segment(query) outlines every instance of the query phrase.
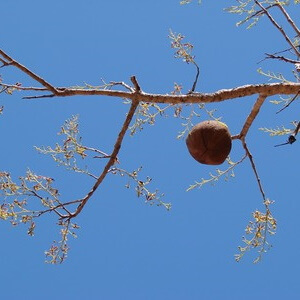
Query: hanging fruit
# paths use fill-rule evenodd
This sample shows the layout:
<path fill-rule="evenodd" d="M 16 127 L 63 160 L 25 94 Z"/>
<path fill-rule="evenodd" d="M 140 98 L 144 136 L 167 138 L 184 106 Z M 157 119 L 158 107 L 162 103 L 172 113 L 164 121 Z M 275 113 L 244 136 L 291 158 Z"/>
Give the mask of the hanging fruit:
<path fill-rule="evenodd" d="M 218 121 L 212 120 L 208 120 L 197 124 L 190 131 L 186 140 L 187 147 L 192 157 L 200 163 L 210 165 L 217 165 L 222 164 L 230 153 L 232 143 L 231 139 L 231 135 L 226 124 Z"/>

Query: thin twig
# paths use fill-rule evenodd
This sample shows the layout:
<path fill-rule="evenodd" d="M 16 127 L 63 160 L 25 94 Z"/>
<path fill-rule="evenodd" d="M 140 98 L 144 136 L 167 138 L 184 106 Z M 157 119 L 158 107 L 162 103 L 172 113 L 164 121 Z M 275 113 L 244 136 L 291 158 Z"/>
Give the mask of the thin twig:
<path fill-rule="evenodd" d="M 43 190 L 48 192 L 55 200 L 59 205 L 60 203 L 62 208 L 66 213 L 70 214 L 70 211 L 66 208 L 64 207 L 64 203 L 61 203 L 58 198 L 57 198 L 55 194 L 54 194 L 49 190 L 40 182 L 35 178 L 33 178 L 34 182 L 36 182 Z M 37 194 L 37 192 L 33 190 L 30 190 L 30 192 L 41 200 L 43 200 L 43 198 Z M 61 215 L 58 211 L 54 210 L 60 217 L 62 217 L 62 213 Z"/>
<path fill-rule="evenodd" d="M 104 156 L 102 157 L 108 157 L 111 156 L 106 153 L 98 149 L 90 147 L 84 146 L 80 146 L 83 148 L 90 151 L 98 153 L 102 155 Z"/>
<path fill-rule="evenodd" d="M 3 59 L 1 58 L 0 57 L 0 62 L 2 62 L 2 66 L 0 66 L 0 68 L 11 65 L 11 63 L 9 63 Z"/>
<path fill-rule="evenodd" d="M 276 0 L 276 6 L 279 7 L 279 8 L 283 14 L 284 15 L 291 26 L 295 31 L 298 36 L 300 36 L 300 31 L 296 25 L 290 17 L 286 10 L 284 8 L 280 3 L 278 0 Z"/>
<path fill-rule="evenodd" d="M 291 47 L 289 48 L 284 50 L 278 51 L 272 54 L 268 54 L 266 53 L 264 54 L 274 56 L 274 58 L 277 58 L 277 54 L 285 53 L 287 52 L 291 52 L 291 50 L 293 50 Z M 270 57 L 266 57 L 264 58 L 257 63 L 258 64 L 259 64 L 265 60 L 269 58 Z M 294 60 L 296 61 L 290 60 L 294 62 L 294 63 L 298 63 L 300 61 Z M 278 58 L 284 57 L 282 56 L 278 56 Z M 286 59 L 285 56 L 284 58 Z M 289 60 L 288 58 L 287 60 Z"/>
<path fill-rule="evenodd" d="M 263 198 L 264 202 L 266 199 L 266 197 L 262 186 L 261 181 L 258 174 L 253 158 L 252 154 L 251 153 L 248 148 L 244 138 L 240 140 L 242 141 L 242 143 L 247 155 L 248 156 L 253 170 L 256 178 L 257 184 L 258 182 L 259 189 Z"/>
<path fill-rule="evenodd" d="M 25 73 L 38 82 L 56 95 L 59 94 L 59 91 L 49 83 L 39 76 L 31 71 L 26 67 L 23 65 L 22 65 L 16 61 L 8 55 L 2 50 L 0 48 L 0 55 L 2 55 L 5 59 L 9 61 L 8 63 L 15 66 L 16 67 Z"/>
<path fill-rule="evenodd" d="M 108 84 L 114 85 L 113 86 L 117 85 L 121 85 L 122 86 L 131 92 L 134 92 L 134 89 L 130 86 L 128 85 L 124 82 L 118 82 L 112 81 Z"/>
<path fill-rule="evenodd" d="M 267 9 L 257 0 L 254 0 L 254 1 L 264 12 L 270 20 L 273 25 L 279 30 L 284 37 L 285 39 L 288 43 L 293 49 L 298 57 L 300 56 L 300 53 L 288 36 L 286 34 L 282 27 L 279 25 L 271 15 Z"/>
<path fill-rule="evenodd" d="M 198 66 L 196 62 L 193 61 L 193 63 L 196 67 L 197 72 L 196 73 L 195 81 L 194 82 L 192 88 L 189 93 L 193 93 L 195 91 L 198 79 L 200 72 L 199 66 Z"/>
<path fill-rule="evenodd" d="M 283 143 L 273 146 L 276 147 L 287 145 L 290 144 L 290 145 L 294 143 L 295 141 L 296 143 L 296 136 L 298 133 L 300 129 L 300 121 L 299 121 L 295 129 L 292 134 L 290 134 L 287 141 Z"/>
<path fill-rule="evenodd" d="M 77 216 L 82 210 L 83 208 L 102 182 L 105 178 L 109 171 L 111 167 L 115 164 L 117 155 L 118 155 L 123 139 L 133 117 L 135 111 L 138 106 L 139 102 L 136 100 L 137 101 L 132 101 L 129 111 L 120 131 L 114 146 L 114 148 L 109 160 L 105 166 L 101 174 L 98 178 L 98 179 L 92 188 L 89 192 L 84 198 L 80 199 L 81 202 L 74 213 L 73 214 L 64 216 L 64 218 L 73 218 Z"/>
<path fill-rule="evenodd" d="M 8 87 L 4 87 L 0 90 L 0 94 L 6 92 L 9 88 Z"/>
<path fill-rule="evenodd" d="M 84 146 L 80 146 L 89 151 L 90 151 L 98 153 L 102 155 L 103 156 L 95 156 L 92 158 L 109 158 L 112 156 L 98 149 L 90 147 Z M 116 156 L 116 162 L 119 163 L 121 162 L 119 160 Z"/>
<path fill-rule="evenodd" d="M 264 14 L 264 11 L 263 10 L 259 10 L 255 12 L 251 15 L 247 17 L 246 18 L 244 21 L 241 22 L 244 23 L 255 17 L 259 17 Z M 273 5 L 270 5 L 264 8 L 267 10 L 277 5 L 275 4 L 271 4 Z"/>
<path fill-rule="evenodd" d="M 277 56 L 273 54 L 271 54 L 265 53 L 266 56 L 268 56 L 259 62 L 259 63 L 267 59 L 275 59 L 282 60 L 282 61 L 294 64 L 299 63 L 299 61 L 298 60 L 294 60 L 287 58 L 283 56 Z"/>
<path fill-rule="evenodd" d="M 300 129 L 300 123 L 299 121 L 294 131 L 293 135 L 296 136 L 298 133 Z"/>
<path fill-rule="evenodd" d="M 291 46 L 290 48 L 288 48 L 284 50 L 283 50 L 273 53 L 273 55 L 275 55 L 283 53 L 288 52 L 292 50 Z"/>
<path fill-rule="evenodd" d="M 1 86 L 9 88 L 14 88 L 20 90 L 38 91 L 45 91 L 49 90 L 47 88 L 35 87 L 22 87 L 24 86 L 14 84 L 10 84 L 0 83 L 0 87 Z"/>
<path fill-rule="evenodd" d="M 0 82 L 0 86 L 11 88 L 14 88 L 19 90 L 36 91 L 47 91 L 48 89 L 49 88 L 39 87 L 24 87 L 20 85 L 13 84 L 9 84 L 3 83 Z M 125 83 L 123 82 L 113 82 L 108 83 L 112 86 L 118 85 L 122 86 L 131 92 L 134 92 L 134 89 Z M 55 88 L 59 91 L 62 91 L 66 89 L 66 88 L 57 87 Z M 32 99 L 29 97 L 25 97 L 22 99 Z M 96 89 L 97 89 L 97 87 L 93 87 Z M 100 90 L 102 90 L 101 88 Z M 40 97 L 39 95 L 38 97 Z"/>
<path fill-rule="evenodd" d="M 232 140 L 239 139 L 240 139 L 240 134 L 235 134 L 237 135 L 232 135 L 231 138 Z"/>
<path fill-rule="evenodd" d="M 273 147 L 277 147 L 286 145 L 290 144 L 290 145 L 294 143 L 296 140 L 295 135 L 293 134 L 291 134 L 286 142 L 279 144 L 278 144 Z"/>
<path fill-rule="evenodd" d="M 48 209 L 41 211 L 35 212 L 38 214 L 34 217 L 38 217 L 46 213 L 50 212 L 55 211 L 59 208 L 73 204 L 79 203 L 82 202 L 82 199 L 78 200 L 76 200 L 68 202 L 62 203 Z M 63 218 L 63 215 L 60 215 L 60 218 Z"/>
<path fill-rule="evenodd" d="M 282 108 L 278 111 L 275 113 L 278 114 L 279 113 L 288 107 L 289 107 L 290 104 L 299 96 L 300 90 L 299 90 L 291 100 Z"/>
<path fill-rule="evenodd" d="M 196 180 L 195 184 L 190 185 L 186 190 L 186 191 L 190 191 L 196 188 L 200 188 L 205 184 L 209 183 L 213 183 L 217 181 L 222 176 L 227 174 L 227 176 L 230 172 L 231 170 L 233 173 L 233 170 L 237 165 L 242 163 L 245 159 L 247 157 L 247 153 L 245 153 L 243 157 L 238 161 L 234 163 L 235 162 L 230 163 L 230 165 L 227 169 L 223 171 L 218 169 L 217 175 L 212 175 L 214 174 L 210 173 L 210 177 L 211 178 L 207 179 L 202 178 L 200 182 L 197 182 Z"/>
<path fill-rule="evenodd" d="M 51 98 L 56 96 L 58 95 L 52 94 L 46 94 L 46 95 L 30 96 L 25 96 L 21 98 L 24 99 L 29 100 L 36 99 L 47 98 Z"/>
<path fill-rule="evenodd" d="M 37 192 L 33 190 L 29 190 L 30 193 L 35 197 L 40 198 L 38 199 L 43 200 L 44 198 L 40 196 Z M 58 207 L 54 207 L 50 210 L 53 211 L 61 218 L 62 216 L 63 215 L 59 212 L 57 210 Z M 60 204 L 60 207 L 63 207 L 64 205 L 65 204 Z"/>

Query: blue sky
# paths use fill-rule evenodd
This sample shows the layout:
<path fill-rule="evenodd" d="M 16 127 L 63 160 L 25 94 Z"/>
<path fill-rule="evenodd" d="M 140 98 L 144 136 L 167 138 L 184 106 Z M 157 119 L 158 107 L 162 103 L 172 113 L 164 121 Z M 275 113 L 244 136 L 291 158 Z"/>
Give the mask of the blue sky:
<path fill-rule="evenodd" d="M 120 159 L 123 168 L 130 170 L 143 166 L 141 176 L 153 178 L 152 186 L 165 194 L 164 199 L 174 205 L 169 212 L 160 207 L 150 207 L 135 195 L 134 189 L 125 189 L 126 180 L 115 176 L 109 176 L 79 216 L 77 222 L 81 227 L 76 240 L 70 240 L 71 249 L 67 261 L 61 265 L 45 265 L 43 253 L 57 237 L 57 227 L 52 216 L 39 219 L 34 237 L 27 236 L 26 229 L 21 226 L 13 228 L 6 222 L 1 221 L 2 243 L 0 253 L 1 297 L 14 299 L 157 299 L 298 299 L 300 294 L 299 263 L 300 240 L 298 223 L 300 207 L 297 188 L 298 183 L 299 143 L 279 148 L 272 147 L 286 138 L 271 138 L 257 129 L 261 127 L 289 126 L 290 121 L 299 119 L 296 103 L 279 115 L 275 114 L 278 107 L 266 102 L 248 137 L 248 143 L 257 165 L 267 196 L 275 201 L 273 213 L 278 222 L 277 234 L 272 239 L 273 247 L 258 265 L 251 264 L 256 252 L 250 253 L 239 263 L 235 263 L 234 256 L 252 212 L 256 209 L 263 209 L 261 197 L 248 160 L 235 169 L 236 177 L 228 182 L 221 181 L 215 186 L 204 186 L 201 190 L 185 191 L 190 184 L 214 171 L 215 167 L 200 165 L 189 156 L 184 141 L 175 139 L 181 129 L 181 120 L 172 117 L 172 111 L 168 112 L 169 118 L 159 118 L 154 126 L 145 126 L 144 130 L 132 137 L 127 135 L 121 150 Z M 201 6 L 194 4 L 179 6 L 179 0 L 149 1 L 117 1 L 75 0 L 53 1 L 15 0 L 2 3 L 0 44 L 2 49 L 17 60 L 55 85 L 66 86 L 89 84 L 99 85 L 101 77 L 107 81 L 129 81 L 130 75 L 136 75 L 144 92 L 169 93 L 175 82 L 183 85 L 186 91 L 191 87 L 195 70 L 189 65 L 174 59 L 168 36 L 169 29 L 182 34 L 195 46 L 194 53 L 201 70 L 197 91 L 209 92 L 251 83 L 263 83 L 267 80 L 256 72 L 258 67 L 277 72 L 289 72 L 289 67 L 282 63 L 268 62 L 258 65 L 265 52 L 273 52 L 287 48 L 281 36 L 265 19 L 251 30 L 235 26 L 238 17 L 226 13 L 221 9 L 236 2 L 204 1 Z M 109 152 L 128 109 L 121 99 L 102 97 L 78 97 L 59 99 L 22 100 L 23 93 L 15 93 L 11 96 L 0 95 L 1 104 L 6 108 L 0 120 L 2 129 L 1 170 L 10 171 L 15 178 L 24 174 L 29 167 L 37 173 L 54 177 L 63 197 L 73 199 L 83 196 L 92 184 L 90 180 L 57 167 L 50 158 L 40 155 L 33 149 L 33 145 L 54 145 L 58 138 L 57 133 L 65 120 L 76 114 L 80 115 L 80 128 L 84 144 Z M 232 134 L 238 133 L 255 100 L 253 96 L 208 106 L 228 124 Z M 5 82 L 21 82 L 25 85 L 35 85 L 32 81 L 15 69 L 4 68 L 0 71 Z M 239 142 L 234 141 L 232 154 L 232 160 L 238 160 L 243 153 Z M 298 6 L 291 16 L 299 16 Z M 207 115 L 202 113 L 199 121 L 207 119 Z"/>

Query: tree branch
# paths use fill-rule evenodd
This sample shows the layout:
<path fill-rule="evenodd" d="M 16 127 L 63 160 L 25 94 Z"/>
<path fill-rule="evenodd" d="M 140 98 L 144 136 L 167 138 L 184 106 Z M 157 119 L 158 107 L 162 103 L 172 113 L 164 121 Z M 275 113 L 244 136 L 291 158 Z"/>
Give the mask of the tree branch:
<path fill-rule="evenodd" d="M 46 88 L 32 87 L 22 87 L 16 86 L 16 88 L 24 90 L 41 91 L 48 90 L 52 92 L 52 94 L 23 97 L 26 99 L 33 99 L 55 97 L 83 96 L 98 95 L 109 96 L 141 101 L 151 103 L 167 103 L 171 104 L 184 103 L 204 103 L 219 102 L 231 99 L 254 95 L 255 94 L 263 94 L 267 96 L 277 95 L 278 94 L 287 95 L 296 94 L 300 88 L 300 83 L 289 82 L 289 83 L 257 84 L 247 85 L 229 89 L 224 89 L 211 93 L 201 93 L 193 92 L 192 94 L 182 95 L 177 95 L 151 94 L 142 92 L 135 76 L 130 77 L 136 90 L 124 91 L 120 91 L 104 89 L 87 89 L 60 87 L 54 87 L 22 65 L 13 59 L 0 49 L 0 55 L 11 61 L 11 64 L 15 66 L 35 80 L 42 84 Z"/>
<path fill-rule="evenodd" d="M 266 198 L 258 173 L 254 162 L 253 157 L 246 144 L 245 139 L 241 139 L 242 143 L 247 155 L 248 156 L 253 170 L 256 178 L 257 184 L 258 182 L 259 189 L 265 203 Z"/>
<path fill-rule="evenodd" d="M 0 86 L 6 87 L 8 88 L 12 88 L 20 90 L 35 91 L 45 91 L 49 90 L 47 88 L 37 87 L 22 87 L 21 85 L 13 84 L 9 84 L 1 83 L 0 81 Z"/>
<path fill-rule="evenodd" d="M 282 108 L 280 110 L 276 112 L 276 114 L 279 113 L 285 109 L 290 106 L 290 103 L 291 105 L 293 101 L 299 96 L 300 92 L 300 89 L 291 100 Z"/>
<path fill-rule="evenodd" d="M 268 11 L 258 0 L 254 0 L 254 1 L 264 12 L 270 20 L 273 25 L 279 30 L 284 37 L 285 39 L 288 43 L 293 49 L 298 57 L 300 56 L 300 53 L 288 36 L 287 36 L 285 32 L 282 28 L 275 20 Z"/>
<path fill-rule="evenodd" d="M 0 67 L 1 68 L 7 66 L 8 66 L 12 63 L 9 63 L 5 60 L 1 58 L 0 57 L 0 61 L 2 64 Z"/>
<path fill-rule="evenodd" d="M 248 131 L 254 120 L 258 114 L 260 109 L 266 98 L 266 96 L 262 94 L 260 94 L 251 111 L 246 120 L 242 129 L 240 133 L 239 138 L 244 138 L 247 134 Z"/>
<path fill-rule="evenodd" d="M 55 211 L 58 215 L 57 210 L 57 209 L 63 207 L 74 204 L 82 202 L 81 198 L 80 200 L 76 200 L 72 201 L 59 204 L 48 209 L 36 212 L 35 218 L 39 217 L 44 214 L 50 212 Z M 63 215 L 59 214 L 59 217 L 61 218 L 65 217 Z"/>
<path fill-rule="evenodd" d="M 0 48 L 0 55 L 10 62 L 8 62 L 6 63 L 16 67 L 25 73 L 38 82 L 56 95 L 59 94 L 59 91 L 49 83 L 43 79 L 39 76 L 34 73 L 27 68 L 16 61 L 8 55 L 2 50 Z"/>
<path fill-rule="evenodd" d="M 300 88 L 300 83 L 289 82 L 289 83 L 256 84 L 240 86 L 235 88 L 218 90 L 218 91 L 211 93 L 200 93 L 196 92 L 192 94 L 182 95 L 156 94 L 141 92 L 137 94 L 132 92 L 94 89 L 84 89 L 61 87 L 55 88 L 60 91 L 58 95 L 44 95 L 41 97 L 54 97 L 85 96 L 98 95 L 125 98 L 132 100 L 137 100 L 149 103 L 164 103 L 175 104 L 182 103 L 186 104 L 191 103 L 206 103 L 221 102 L 227 100 L 249 96 L 257 94 L 263 94 L 267 96 L 271 96 L 280 94 L 283 95 L 292 95 L 297 93 Z M 32 99 L 32 97 L 38 98 L 42 96 L 32 96 L 25 99 Z"/>
<path fill-rule="evenodd" d="M 138 82 L 136 78 L 136 76 L 131 76 L 130 78 L 135 88 L 136 92 L 141 92 L 141 89 Z"/>
<path fill-rule="evenodd" d="M 300 37 L 300 31 L 296 25 L 290 17 L 286 10 L 284 8 L 280 3 L 278 0 L 275 1 L 277 2 L 276 6 L 279 7 L 279 8 L 283 14 L 284 15 L 291 26 L 295 31 L 298 36 Z"/>
<path fill-rule="evenodd" d="M 22 98 L 27 100 L 31 99 L 29 100 L 34 99 L 48 98 L 52 98 L 56 96 L 55 94 L 47 94 L 43 95 L 31 96 L 26 96 Z"/>
<path fill-rule="evenodd" d="M 268 56 L 264 59 L 275 59 L 282 60 L 282 61 L 294 64 L 299 63 L 299 61 L 297 60 L 290 59 L 283 56 L 279 56 L 272 54 L 265 53 L 266 56 Z"/>
<path fill-rule="evenodd" d="M 123 87 L 132 92 L 134 92 L 134 89 L 130 86 L 128 85 L 124 82 L 119 82 L 111 81 L 109 84 L 113 85 L 111 86 L 119 85 L 123 86 Z"/>
<path fill-rule="evenodd" d="M 195 91 L 199 76 L 200 72 L 200 69 L 197 63 L 193 61 L 194 66 L 195 64 L 196 70 L 196 75 L 192 88 L 189 93 L 193 93 Z"/>
<path fill-rule="evenodd" d="M 101 174 L 92 188 L 84 198 L 80 199 L 81 203 L 78 206 L 75 212 L 69 215 L 66 215 L 62 218 L 65 218 L 70 219 L 76 217 L 82 210 L 88 201 L 94 193 L 105 178 L 109 171 L 111 167 L 115 164 L 123 139 L 133 117 L 136 109 L 140 103 L 136 100 L 135 99 L 132 103 L 126 118 L 116 140 L 113 151 L 111 155 L 109 160 L 105 166 Z M 75 200 L 76 202 L 79 200 Z"/>

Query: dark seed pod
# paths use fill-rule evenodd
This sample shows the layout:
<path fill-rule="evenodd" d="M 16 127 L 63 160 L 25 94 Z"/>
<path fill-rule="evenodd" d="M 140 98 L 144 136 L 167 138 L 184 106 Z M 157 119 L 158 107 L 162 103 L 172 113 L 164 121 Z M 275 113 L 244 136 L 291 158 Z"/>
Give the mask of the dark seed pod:
<path fill-rule="evenodd" d="M 228 129 L 227 125 L 218 121 L 210 120 L 208 121 L 204 121 L 194 126 L 189 133 L 186 141 L 187 147 L 192 157 L 199 162 L 203 164 L 213 165 L 217 165 L 222 164 L 230 153 L 232 143 L 231 139 L 231 135 Z"/>

